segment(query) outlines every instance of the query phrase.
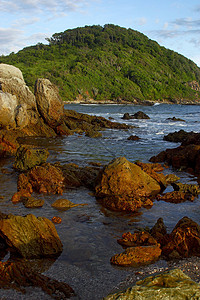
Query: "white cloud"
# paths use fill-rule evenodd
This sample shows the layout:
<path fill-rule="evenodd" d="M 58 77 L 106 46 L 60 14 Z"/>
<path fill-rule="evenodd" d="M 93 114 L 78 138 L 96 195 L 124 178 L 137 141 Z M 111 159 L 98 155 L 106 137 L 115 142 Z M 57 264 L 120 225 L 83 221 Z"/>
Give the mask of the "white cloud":
<path fill-rule="evenodd" d="M 1 52 L 0 54 L 7 54 L 11 52 L 19 50 L 22 44 L 23 43 L 19 42 L 21 38 L 23 35 L 23 31 L 18 29 L 10 28 L 0 28 L 0 36 Z"/>
<path fill-rule="evenodd" d="M 16 20 L 13 24 L 13 26 L 18 27 L 18 28 L 21 27 L 29 25 L 32 25 L 40 21 L 40 18 L 33 17 L 35 18 L 23 18 Z"/>
<path fill-rule="evenodd" d="M 51 12 L 58 13 L 56 12 L 72 11 L 76 11 L 83 8 L 88 5 L 87 4 L 87 0 L 34 0 L 17 0 L 19 1 L 13 0 L 4 0 L 0 2 L 0 11 L 12 13 L 25 12 L 31 13 L 35 11 L 40 12 L 44 11 L 45 10 Z"/>

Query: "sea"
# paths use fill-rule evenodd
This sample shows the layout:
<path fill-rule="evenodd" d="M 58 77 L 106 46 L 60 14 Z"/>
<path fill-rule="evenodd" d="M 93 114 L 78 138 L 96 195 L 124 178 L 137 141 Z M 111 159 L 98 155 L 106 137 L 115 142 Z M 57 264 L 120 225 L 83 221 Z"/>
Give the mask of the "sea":
<path fill-rule="evenodd" d="M 36 198 L 46 200 L 43 208 L 31 209 L 25 208 L 22 203 L 13 205 L 10 198 L 17 190 L 17 174 L 13 169 L 13 159 L 2 159 L 0 163 L 0 211 L 4 213 L 12 213 L 18 215 L 24 215 L 31 213 L 51 219 L 54 215 L 62 218 L 62 223 L 55 226 L 63 244 L 63 252 L 57 260 L 32 260 L 33 265 L 45 275 L 61 281 L 67 282 L 75 291 L 77 295 L 74 299 L 89 300 L 101 299 L 111 292 L 117 290 L 126 279 L 144 268 L 117 267 L 110 264 L 110 259 L 115 253 L 120 253 L 124 250 L 117 242 L 124 232 L 131 232 L 146 227 L 151 228 L 161 216 L 162 217 L 169 233 L 183 216 L 187 216 L 200 224 L 200 197 L 196 198 L 194 202 L 188 202 L 177 204 L 167 203 L 163 201 L 154 201 L 154 205 L 149 209 L 143 208 L 133 213 L 112 212 L 102 207 L 88 189 L 82 187 L 65 190 L 62 196 L 56 195 L 32 195 Z M 75 134 L 71 136 L 51 138 L 31 138 L 26 141 L 32 145 L 46 148 L 51 152 L 47 162 L 54 162 L 58 161 L 62 164 L 72 162 L 84 167 L 93 162 L 97 162 L 103 165 L 107 164 L 116 157 L 125 156 L 131 163 L 137 160 L 148 162 L 151 157 L 168 148 L 176 148 L 181 144 L 164 141 L 163 137 L 169 133 L 183 129 L 188 132 L 200 132 L 200 106 L 192 105 L 173 105 L 156 103 L 152 106 L 105 104 L 66 104 L 65 108 L 92 115 L 102 116 L 107 119 L 111 118 L 117 122 L 129 124 L 136 127 L 128 130 L 109 129 L 103 130 L 101 138 L 90 138 L 84 135 Z M 12 290 L 0 290 L 0 299 L 52 299 L 39 289 L 29 287 L 25 295 Z M 88 204 L 84 206 L 78 206 L 66 211 L 58 211 L 50 206 L 55 200 L 65 198 L 77 204 Z M 185 183 L 197 184 L 197 177 L 179 170 L 174 170 L 170 167 L 164 170 L 165 174 L 173 173 L 180 177 L 180 182 Z M 141 110 L 150 117 L 150 119 L 136 120 L 137 119 L 125 120 L 121 119 L 125 113 L 133 114 Z M 153 265 L 154 269 L 167 266 L 167 262 L 160 260 Z M 136 141 L 127 140 L 130 135 L 137 135 L 140 139 Z M 172 117 L 180 118 L 185 121 L 171 121 Z M 9 253 L 2 260 L 10 260 Z M 166 191 L 173 191 L 172 187 L 168 186 Z"/>

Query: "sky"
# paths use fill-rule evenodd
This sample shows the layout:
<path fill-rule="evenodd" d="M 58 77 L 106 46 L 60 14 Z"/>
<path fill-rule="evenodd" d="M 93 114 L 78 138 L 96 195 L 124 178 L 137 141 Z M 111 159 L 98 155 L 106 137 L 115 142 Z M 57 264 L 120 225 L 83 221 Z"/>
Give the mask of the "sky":
<path fill-rule="evenodd" d="M 6 55 L 12 52 L 16 52 L 28 46 L 35 45 L 38 43 L 49 43 L 44 39 L 50 37 L 54 34 L 78 27 L 83 27 L 87 25 L 98 25 L 113 24 L 139 31 L 147 36 L 151 39 L 157 41 L 160 45 L 177 52 L 194 61 L 200 68 L 200 1 L 194 0 L 190 1 L 186 0 L 169 0 L 165 1 L 157 0 L 0 0 L 0 55 Z"/>

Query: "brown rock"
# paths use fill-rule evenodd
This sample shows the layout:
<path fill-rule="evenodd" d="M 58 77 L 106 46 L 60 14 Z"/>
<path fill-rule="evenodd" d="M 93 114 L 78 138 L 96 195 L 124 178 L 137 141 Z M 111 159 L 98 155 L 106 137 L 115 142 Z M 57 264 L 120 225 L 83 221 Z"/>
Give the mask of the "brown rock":
<path fill-rule="evenodd" d="M 64 183 L 64 177 L 62 171 L 54 166 L 48 163 L 40 166 L 37 166 L 30 170 L 27 174 L 27 179 L 28 181 L 31 185 L 33 189 L 34 190 L 39 193 L 50 194 L 61 194 L 63 193 Z"/>
<path fill-rule="evenodd" d="M 110 262 L 113 264 L 121 266 L 135 266 L 133 267 L 140 266 L 145 264 L 149 264 L 155 261 L 160 257 L 161 253 L 160 244 L 155 244 L 157 245 L 145 246 L 131 247 L 126 249 L 123 253 L 115 255 L 111 258 Z"/>
<path fill-rule="evenodd" d="M 95 188 L 96 196 L 103 205 L 110 209 L 115 210 L 119 210 L 134 211 L 138 208 L 142 206 L 142 199 L 146 199 L 159 193 L 161 189 L 160 185 L 151 177 L 145 172 L 141 170 L 141 168 L 135 164 L 131 163 L 123 157 L 121 157 L 113 160 L 104 168 L 97 181 L 97 184 Z"/>
<path fill-rule="evenodd" d="M 174 174 L 169 174 L 165 176 L 165 177 L 167 184 L 171 184 L 181 179 L 179 178 L 181 177 L 179 177 Z"/>
<path fill-rule="evenodd" d="M 62 221 L 63 220 L 59 217 L 57 216 L 55 216 L 52 218 L 52 222 L 56 224 L 60 224 Z"/>
<path fill-rule="evenodd" d="M 15 154 L 19 145 L 19 144 L 16 139 L 17 139 L 17 135 L 16 135 L 11 131 L 7 131 L 2 129 L 0 132 L 0 157 L 9 156 L 11 156 Z"/>
<path fill-rule="evenodd" d="M 23 196 L 23 203 L 26 208 L 38 208 L 43 206 L 44 204 L 44 200 L 38 199 L 32 198 L 34 197 L 30 197 L 24 198 Z"/>
<path fill-rule="evenodd" d="M 136 232 L 133 234 L 132 234 L 129 232 L 125 233 L 122 235 L 122 239 L 117 240 L 117 242 L 121 245 L 126 248 L 127 247 L 145 246 L 156 245 L 157 243 L 157 241 L 147 232 L 143 232 L 143 231 L 141 232 Z"/>
<path fill-rule="evenodd" d="M 28 198 L 31 197 L 31 193 L 30 193 L 26 190 L 21 189 L 21 190 L 17 192 L 13 195 L 11 201 L 12 199 L 13 204 L 15 204 L 23 201 L 24 198 Z"/>
<path fill-rule="evenodd" d="M 172 185 L 175 191 L 177 191 L 189 194 L 194 196 L 198 196 L 199 193 L 200 195 L 200 189 L 198 185 L 194 184 L 184 184 L 179 182 L 177 183 L 172 183 Z"/>
<path fill-rule="evenodd" d="M 183 217 L 177 224 L 170 235 L 169 236 L 169 241 L 162 249 L 162 253 L 166 256 L 170 258 L 171 257 L 176 257 L 180 258 L 181 257 L 200 256 L 200 228 L 198 224 L 189 218 L 187 217 Z"/>
<path fill-rule="evenodd" d="M 193 202 L 194 200 L 196 198 L 189 193 L 185 193 L 180 191 L 172 191 L 174 192 L 169 192 L 162 195 L 158 195 L 157 198 L 157 200 L 161 200 L 167 202 L 175 203 L 179 203 L 187 201 L 189 201 Z"/>
<path fill-rule="evenodd" d="M 49 153 L 46 149 L 42 149 L 24 146 L 20 146 L 17 150 L 15 157 L 15 162 L 13 166 L 14 168 L 18 170 L 23 171 L 33 168 L 35 166 L 42 165 L 40 164 L 45 163 L 49 155 Z"/>
<path fill-rule="evenodd" d="M 37 287 L 41 288 L 44 292 L 48 294 L 53 298 L 58 299 L 67 299 L 74 295 L 74 291 L 67 283 L 61 282 L 43 275 L 39 273 L 32 268 L 30 268 L 29 264 L 21 262 L 5 261 L 7 262 L 0 262 L 0 288 L 5 289 L 15 289 L 19 292 L 26 293 L 25 287 L 34 286 L 32 287 Z M 56 298 L 55 297 L 56 294 Z"/>
<path fill-rule="evenodd" d="M 51 205 L 52 207 L 57 209 L 60 210 L 67 210 L 73 207 L 79 206 L 83 206 L 87 204 L 75 204 L 70 201 L 66 199 L 59 199 L 57 200 Z"/>
<path fill-rule="evenodd" d="M 58 88 L 51 83 L 48 79 L 41 79 L 41 78 L 36 80 L 34 94 L 35 92 L 36 101 L 38 109 L 39 112 L 44 119 L 45 121 L 50 127 L 55 128 L 61 124 L 63 123 L 64 115 L 64 104 L 60 97 L 58 92 Z"/>
<path fill-rule="evenodd" d="M 166 188 L 167 184 L 165 176 L 161 172 L 160 174 L 156 173 L 159 172 L 163 170 L 163 168 L 161 164 L 144 163 L 140 162 L 136 162 L 137 165 L 141 167 L 141 169 L 147 173 L 150 176 L 158 182 L 162 189 L 163 191 Z"/>
<path fill-rule="evenodd" d="M 55 228 L 52 222 L 46 218 L 38 217 L 37 219 L 34 215 L 30 214 L 23 217 L 19 216 L 15 216 L 10 214 L 9 216 L 0 216 L 0 236 L 4 239 L 11 249 L 11 252 L 17 253 L 26 258 L 54 257 L 58 256 L 62 251 L 62 244 Z"/>

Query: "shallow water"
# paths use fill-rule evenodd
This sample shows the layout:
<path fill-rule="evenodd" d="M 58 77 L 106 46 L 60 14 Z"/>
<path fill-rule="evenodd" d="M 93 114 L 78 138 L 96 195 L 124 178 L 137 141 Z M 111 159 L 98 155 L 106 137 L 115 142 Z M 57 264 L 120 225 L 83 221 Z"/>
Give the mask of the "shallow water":
<path fill-rule="evenodd" d="M 59 280 L 65 281 L 73 287 L 77 294 L 79 299 L 88 300 L 100 299 L 108 294 L 110 290 L 128 275 L 136 271 L 132 268 L 122 268 L 111 266 L 109 260 L 114 254 L 122 252 L 122 248 L 117 243 L 117 239 L 121 237 L 122 233 L 146 226 L 152 227 L 160 216 L 162 217 L 169 231 L 175 226 L 179 219 L 186 215 L 199 223 L 200 197 L 193 202 L 187 202 L 179 204 L 173 204 L 160 201 L 156 201 L 151 209 L 141 209 L 137 212 L 129 214 L 115 213 L 105 209 L 89 194 L 89 190 L 83 188 L 66 190 L 62 196 L 55 196 L 33 195 L 45 201 L 45 205 L 38 209 L 26 209 L 22 204 L 12 205 L 11 198 L 17 189 L 17 175 L 12 168 L 13 160 L 0 160 L 0 196 L 4 197 L 0 201 L 0 212 L 24 215 L 31 212 L 38 216 L 44 216 L 50 219 L 55 215 L 62 217 L 62 223 L 55 226 L 62 241 L 64 248 L 60 257 L 53 263 L 45 274 Z M 50 152 L 49 162 L 59 161 L 62 163 L 73 162 L 79 165 L 86 165 L 92 161 L 104 164 L 119 156 L 124 156 L 131 161 L 139 160 L 146 162 L 154 155 L 167 148 L 176 148 L 179 144 L 163 141 L 163 136 L 168 133 L 183 129 L 187 131 L 199 131 L 200 126 L 200 106 L 168 105 L 164 104 L 148 107 L 125 105 L 66 105 L 66 109 L 73 109 L 79 112 L 102 116 L 106 118 L 112 117 L 116 121 L 134 125 L 139 128 L 124 130 L 104 130 L 102 138 L 94 139 L 83 136 L 75 135 L 67 137 L 49 139 L 39 138 L 34 139 L 30 138 L 25 142 L 48 148 Z M 87 203 L 87 206 L 76 207 L 64 212 L 57 211 L 50 206 L 58 198 L 66 198 L 75 203 Z M 23 299 L 37 299 L 43 293 L 36 289 L 29 288 L 26 295 L 14 296 L 17 292 L 0 290 L 0 297 Z M 149 115 L 150 120 L 133 120 L 127 121 L 120 119 L 126 111 L 132 114 L 140 110 Z M 166 169 L 166 173 L 174 173 L 179 176 L 184 183 L 196 183 L 196 178 L 183 172 Z M 173 116 L 183 119 L 186 122 L 173 122 L 166 119 Z M 127 138 L 132 134 L 140 137 L 140 141 L 128 141 Z M 163 260 L 154 265 L 166 265 Z M 48 295 L 42 297 L 48 300 Z"/>

